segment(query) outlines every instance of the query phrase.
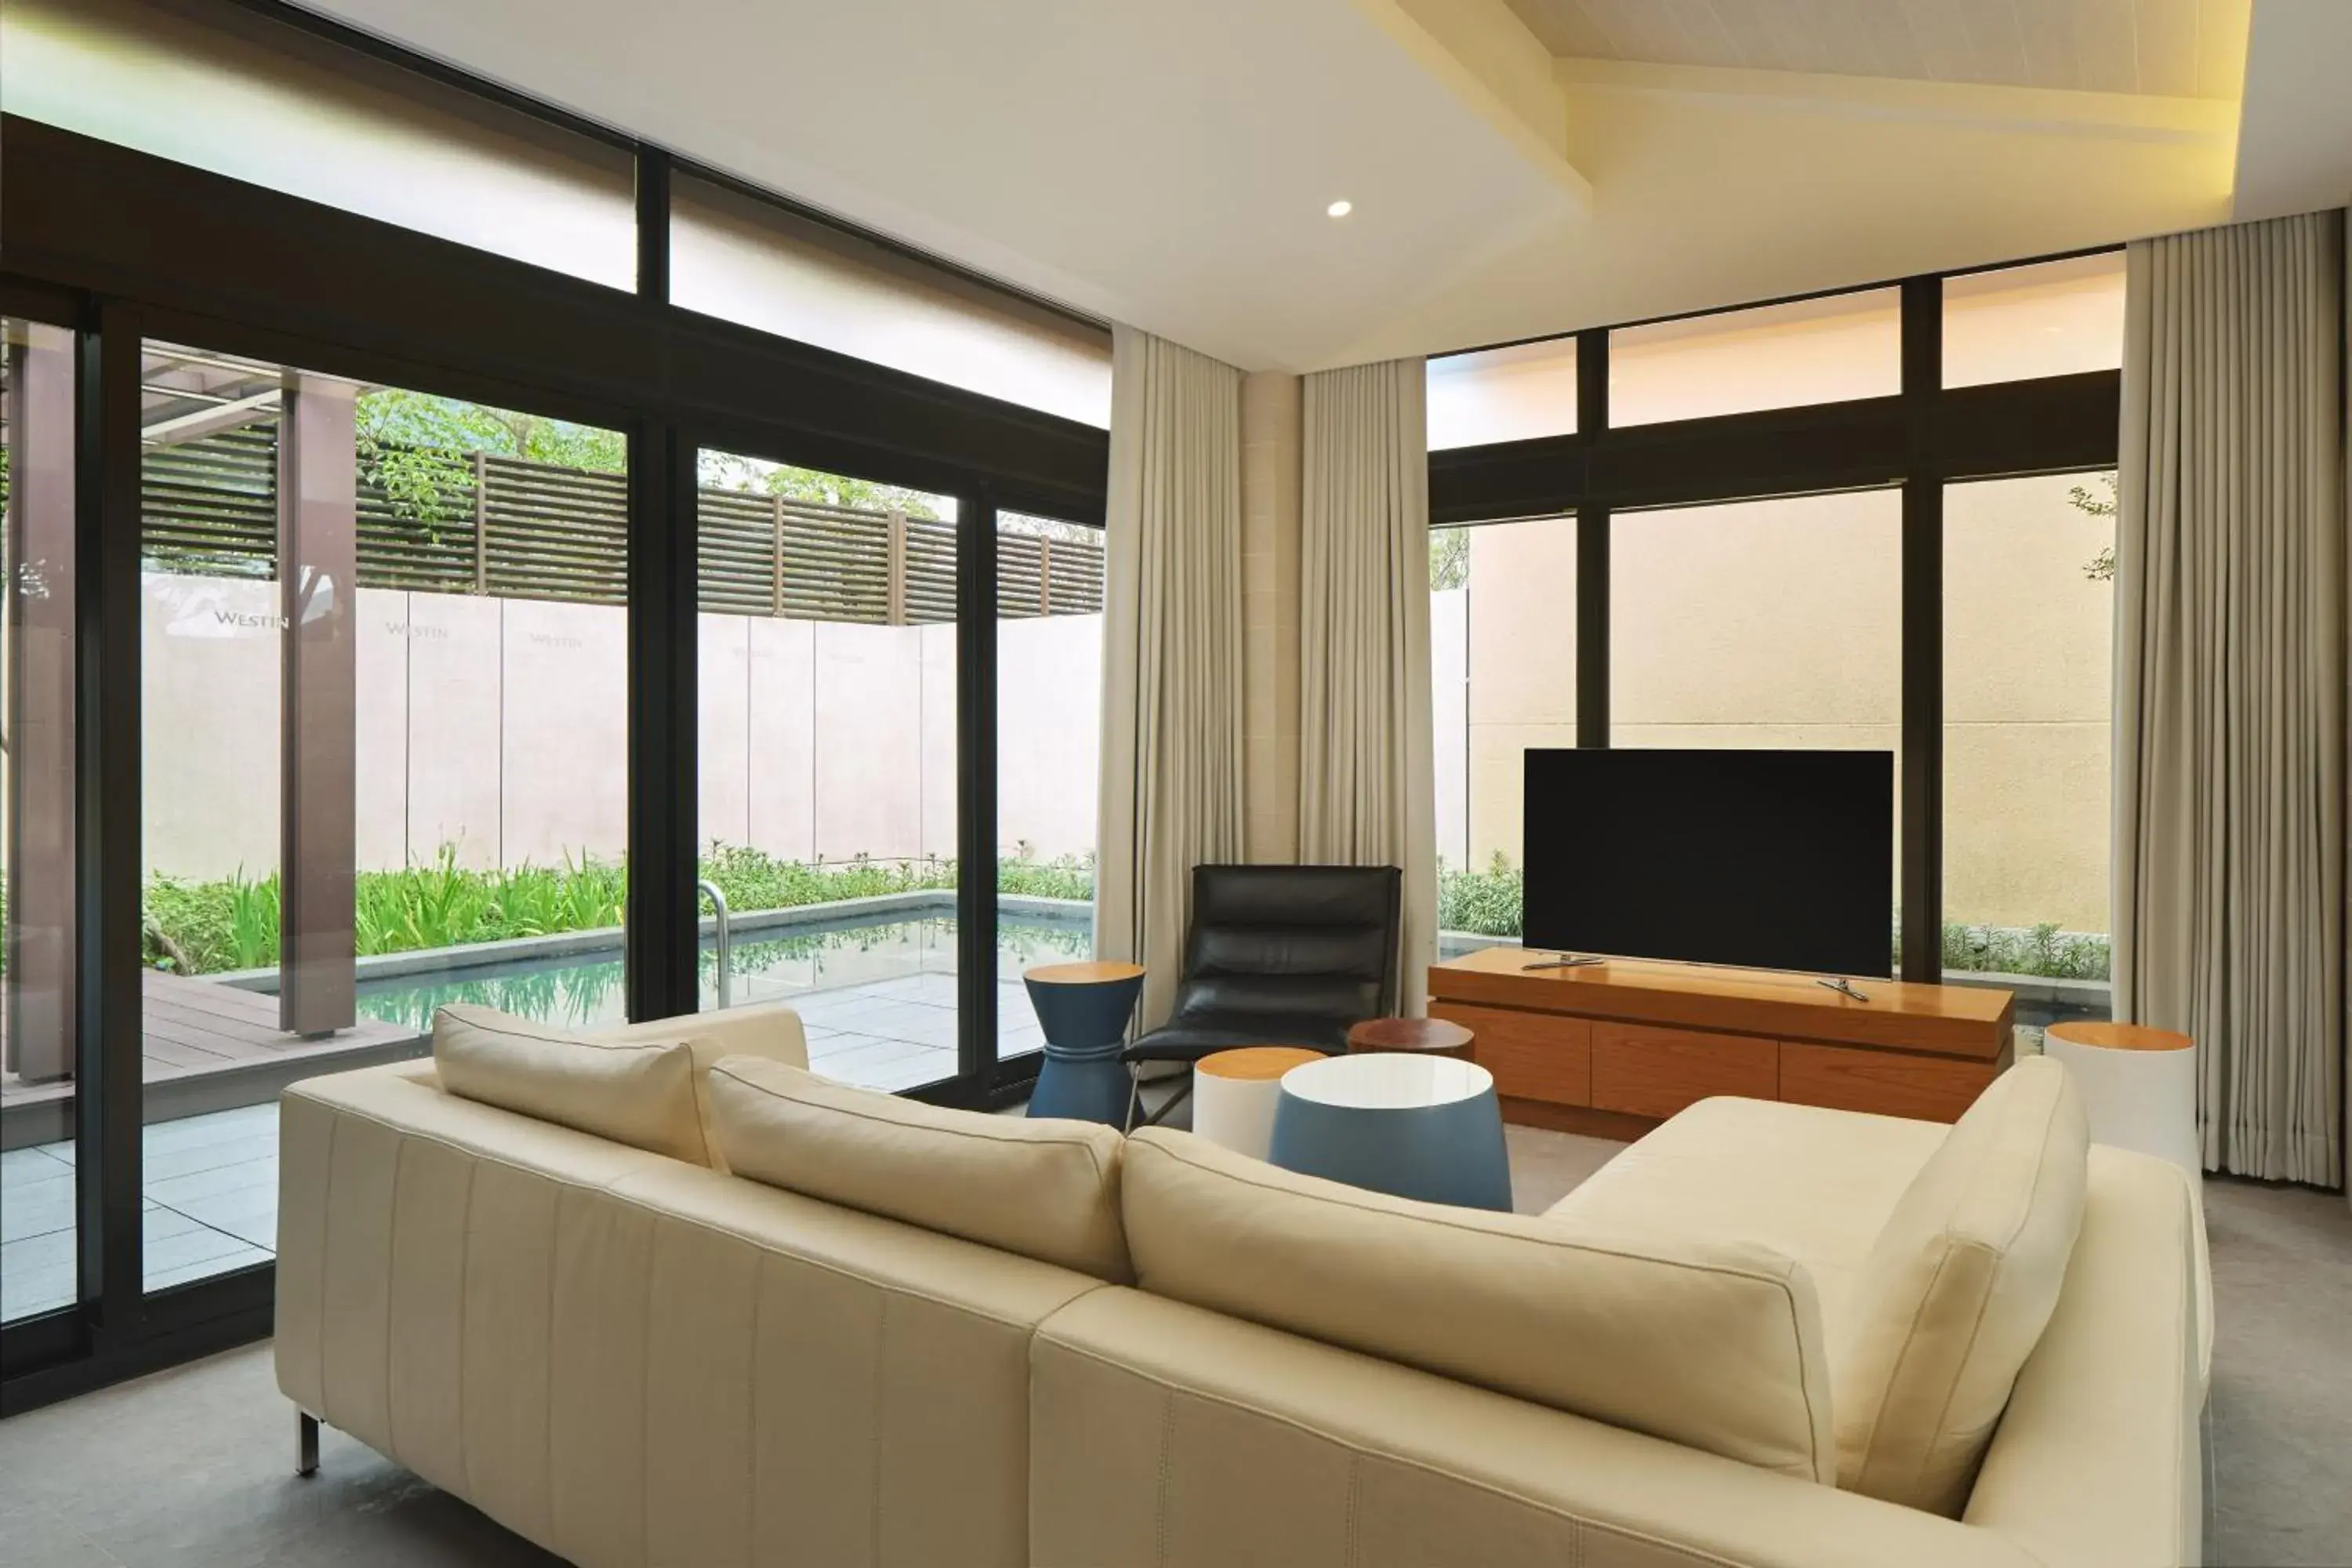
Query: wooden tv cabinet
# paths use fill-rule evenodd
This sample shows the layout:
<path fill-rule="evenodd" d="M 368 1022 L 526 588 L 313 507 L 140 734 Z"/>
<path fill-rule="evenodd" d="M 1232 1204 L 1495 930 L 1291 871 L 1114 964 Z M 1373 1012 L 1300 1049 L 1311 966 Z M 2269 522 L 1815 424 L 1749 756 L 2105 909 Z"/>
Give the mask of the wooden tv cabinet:
<path fill-rule="evenodd" d="M 1442 962 L 1429 969 L 1430 1015 L 1460 1023 L 1475 1032 L 1473 1058 L 1494 1073 L 1506 1120 L 1612 1137 L 1633 1137 L 1701 1098 L 1728 1094 L 1943 1121 L 1956 1120 L 2010 1060 L 2013 996 L 2003 990 L 1870 980 L 1855 982 L 1868 1002 L 1848 999 L 1802 974 L 1628 960 L 1567 969 L 1527 971 L 1523 965 L 1546 955 L 1497 946 Z"/>

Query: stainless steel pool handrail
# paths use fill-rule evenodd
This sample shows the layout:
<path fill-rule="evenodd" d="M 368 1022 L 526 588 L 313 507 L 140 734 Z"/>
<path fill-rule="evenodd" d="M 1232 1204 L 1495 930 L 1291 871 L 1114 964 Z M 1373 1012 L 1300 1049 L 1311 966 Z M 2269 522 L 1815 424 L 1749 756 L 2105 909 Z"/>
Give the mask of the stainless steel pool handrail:
<path fill-rule="evenodd" d="M 708 897 L 715 909 L 715 956 L 717 964 L 716 1007 L 722 1010 L 730 1005 L 731 985 L 731 936 L 730 910 L 723 893 L 715 882 L 706 879 L 697 881 L 698 894 Z"/>

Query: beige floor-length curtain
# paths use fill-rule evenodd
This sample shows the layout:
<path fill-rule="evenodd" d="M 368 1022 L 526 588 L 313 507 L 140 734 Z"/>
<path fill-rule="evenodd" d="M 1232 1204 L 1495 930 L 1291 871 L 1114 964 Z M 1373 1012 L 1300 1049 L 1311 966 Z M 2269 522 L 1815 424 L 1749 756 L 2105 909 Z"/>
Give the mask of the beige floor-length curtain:
<path fill-rule="evenodd" d="M 1307 863 L 1396 865 L 1404 872 L 1401 1000 L 1405 1014 L 1418 1016 L 1426 1004 L 1426 969 L 1435 955 L 1436 891 L 1424 363 L 1416 357 L 1306 376 L 1303 392 L 1300 649 L 1300 859 Z"/>
<path fill-rule="evenodd" d="M 1095 938 L 1098 955 L 1142 962 L 1149 971 L 1136 1026 L 1147 1029 L 1164 1020 L 1181 963 L 1192 866 L 1243 858 L 1242 584 L 1241 572 L 1239 371 L 1150 333 L 1116 327 L 1107 539 L 1104 679 Z"/>
<path fill-rule="evenodd" d="M 2346 736 L 2345 279 L 2340 214 L 2327 213 L 2170 237 L 2131 246 L 2116 584 L 2115 1001 L 2117 1017 L 2189 1032 L 2201 1048 L 2200 1124 L 2208 1168 L 2329 1185 L 2340 1181 L 2345 1047 Z"/>

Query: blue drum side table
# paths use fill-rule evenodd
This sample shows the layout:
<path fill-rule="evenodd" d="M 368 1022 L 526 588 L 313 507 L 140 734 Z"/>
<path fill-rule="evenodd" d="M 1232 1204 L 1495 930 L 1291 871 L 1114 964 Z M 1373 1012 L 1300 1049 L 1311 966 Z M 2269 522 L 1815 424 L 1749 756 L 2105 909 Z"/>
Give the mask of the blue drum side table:
<path fill-rule="evenodd" d="M 1024 973 L 1024 981 L 1045 1037 L 1044 1061 L 1028 1105 L 1028 1116 L 1093 1120 L 1117 1128 L 1124 1125 L 1130 1088 L 1129 1073 L 1120 1059 L 1127 1025 L 1143 984 L 1145 968 L 1127 962 L 1082 962 L 1034 966 Z"/>
<path fill-rule="evenodd" d="M 1506 1143 L 1492 1075 L 1483 1068 L 1454 1058 L 1382 1053 L 1334 1057 L 1292 1068 L 1284 1075 L 1272 1132 L 1270 1161 L 1276 1166 L 1402 1197 L 1507 1212 L 1513 1206 Z"/>

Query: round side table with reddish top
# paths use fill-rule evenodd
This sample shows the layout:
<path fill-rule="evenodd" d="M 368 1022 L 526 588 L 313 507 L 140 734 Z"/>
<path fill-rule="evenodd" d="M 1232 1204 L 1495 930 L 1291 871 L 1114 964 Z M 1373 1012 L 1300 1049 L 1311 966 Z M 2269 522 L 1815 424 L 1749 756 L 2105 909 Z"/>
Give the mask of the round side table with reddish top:
<path fill-rule="evenodd" d="M 1391 1052 L 1471 1059 L 1475 1038 L 1474 1032 L 1463 1025 L 1440 1018 L 1384 1017 L 1361 1021 L 1349 1027 L 1347 1049 L 1351 1053 Z"/>

